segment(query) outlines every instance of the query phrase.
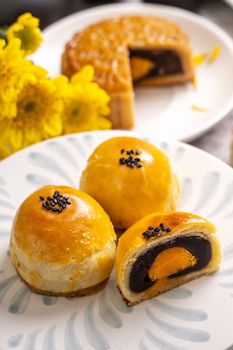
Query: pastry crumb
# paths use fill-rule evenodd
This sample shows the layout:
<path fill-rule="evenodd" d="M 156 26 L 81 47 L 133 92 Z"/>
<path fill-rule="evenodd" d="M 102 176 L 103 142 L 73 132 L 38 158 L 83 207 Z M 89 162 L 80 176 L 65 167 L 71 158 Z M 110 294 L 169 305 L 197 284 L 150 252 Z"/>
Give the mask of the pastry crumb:
<path fill-rule="evenodd" d="M 195 104 L 192 104 L 191 106 L 192 110 L 194 110 L 200 112 L 205 112 L 208 110 L 206 108 Z"/>

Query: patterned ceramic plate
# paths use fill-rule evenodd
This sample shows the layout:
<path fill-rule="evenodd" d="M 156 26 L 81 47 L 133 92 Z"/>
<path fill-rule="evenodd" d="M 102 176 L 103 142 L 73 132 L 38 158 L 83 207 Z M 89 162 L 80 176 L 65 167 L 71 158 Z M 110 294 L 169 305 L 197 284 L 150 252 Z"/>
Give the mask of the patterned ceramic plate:
<path fill-rule="evenodd" d="M 233 64 L 233 44 L 231 38 L 221 29 L 203 17 L 178 8 L 153 4 L 147 4 L 135 3 L 115 4 L 98 7 L 79 12 L 62 19 L 48 27 L 44 32 L 44 43 L 32 59 L 37 63 L 45 67 L 53 76 L 59 74 L 61 70 L 61 56 L 65 45 L 74 33 L 81 30 L 90 24 L 107 17 L 134 13 L 144 15 L 162 16 L 178 24 L 190 37 L 193 50 L 195 54 L 210 53 L 217 44 L 221 47 L 221 52 L 218 58 L 211 64 L 206 61 L 197 68 L 197 86 L 186 85 L 156 88 L 136 88 L 136 120 L 135 131 L 150 133 L 175 140 L 191 140 L 201 135 L 223 118 L 233 108 Z M 194 109 L 192 104 L 207 110 L 201 112 Z"/>
<path fill-rule="evenodd" d="M 201 214 L 210 218 L 216 223 L 223 250 L 223 259 L 221 270 L 213 276 L 201 278 L 149 301 L 144 302 L 134 307 L 126 307 L 117 289 L 114 274 L 103 291 L 95 295 L 81 298 L 58 298 L 33 294 L 18 278 L 8 255 L 9 237 L 10 229 L 15 211 L 23 199 L 38 187 L 47 184 L 62 184 L 78 186 L 81 172 L 89 155 L 98 144 L 107 138 L 128 133 L 115 131 L 77 134 L 51 140 L 31 147 L 5 160 L 0 163 L 0 349 L 35 350 L 79 350 L 132 349 L 144 350 L 155 349 L 176 350 L 195 349 L 222 350 L 233 344 L 232 324 L 233 320 L 233 237 L 232 233 L 233 219 L 233 170 L 220 161 L 205 153 L 190 146 L 176 142 L 168 142 L 149 139 L 166 152 L 171 159 L 182 185 L 182 195 L 180 209 Z"/>

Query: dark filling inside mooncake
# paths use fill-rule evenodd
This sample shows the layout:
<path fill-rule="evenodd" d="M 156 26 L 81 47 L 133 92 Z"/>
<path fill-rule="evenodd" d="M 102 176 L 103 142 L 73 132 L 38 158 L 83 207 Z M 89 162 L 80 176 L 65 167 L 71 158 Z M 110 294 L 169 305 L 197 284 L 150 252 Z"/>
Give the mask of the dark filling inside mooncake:
<path fill-rule="evenodd" d="M 152 265 L 159 254 L 166 250 L 170 248 L 176 247 L 180 247 L 184 248 L 192 254 L 196 259 L 196 263 L 194 266 L 187 268 L 167 277 L 174 278 L 199 270 L 203 268 L 208 264 L 210 260 L 212 255 L 210 242 L 206 239 L 200 236 L 181 236 L 174 239 L 163 244 L 158 245 L 153 247 L 148 250 L 143 254 L 139 256 L 133 265 L 130 275 L 129 280 L 130 289 L 134 292 L 143 292 L 157 282 L 155 280 L 151 280 L 148 274 L 148 270 Z"/>
<path fill-rule="evenodd" d="M 183 73 L 182 63 L 178 54 L 171 50 L 156 50 L 134 49 L 130 49 L 130 59 L 133 81 L 135 84 L 140 82 L 146 79 L 162 76 L 179 74 Z"/>

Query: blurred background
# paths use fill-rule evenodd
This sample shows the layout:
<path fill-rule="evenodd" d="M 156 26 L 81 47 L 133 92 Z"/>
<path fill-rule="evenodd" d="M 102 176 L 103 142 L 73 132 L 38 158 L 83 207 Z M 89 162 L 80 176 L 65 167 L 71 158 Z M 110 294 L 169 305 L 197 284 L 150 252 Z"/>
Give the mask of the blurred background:
<path fill-rule="evenodd" d="M 0 27 L 6 25 L 10 24 L 16 20 L 17 16 L 27 11 L 31 12 L 35 16 L 40 18 L 41 28 L 43 28 L 63 17 L 84 9 L 100 5 L 117 2 L 124 2 L 124 0 L 113 0 L 109 1 L 105 0 L 23 0 L 0 0 Z M 233 39 L 233 0 L 157 0 L 152 1 L 144 0 L 144 2 L 156 3 L 181 7 L 200 14 L 214 22 L 226 31 Z M 192 144 L 213 154 L 226 162 L 229 162 L 230 154 L 230 141 L 232 136 L 233 122 L 233 110 L 223 121 L 210 131 L 199 139 L 195 140 Z M 130 0 L 130 2 L 140 2 L 140 0 Z"/>
<path fill-rule="evenodd" d="M 0 26 L 12 23 L 21 12 L 30 11 L 35 16 L 39 17 L 41 21 L 41 27 L 43 28 L 62 17 L 81 10 L 95 6 L 117 2 L 124 2 L 124 0 L 118 0 L 120 1 L 113 0 L 109 1 L 105 0 L 0 0 Z M 150 1 L 146 0 L 143 2 L 148 2 L 162 4 L 177 6 L 193 11 L 197 12 L 207 17 L 211 17 L 212 20 L 223 26 L 233 37 L 233 12 L 232 7 L 228 4 L 233 3 L 233 0 L 209 0 L 166 0 Z M 140 0 L 132 0 L 129 2 L 140 2 Z"/>

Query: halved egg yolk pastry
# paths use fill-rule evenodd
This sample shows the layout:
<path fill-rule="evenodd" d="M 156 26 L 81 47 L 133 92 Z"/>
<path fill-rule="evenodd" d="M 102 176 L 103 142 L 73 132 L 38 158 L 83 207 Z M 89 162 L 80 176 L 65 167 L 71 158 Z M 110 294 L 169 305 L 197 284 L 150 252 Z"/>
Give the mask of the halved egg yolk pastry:
<path fill-rule="evenodd" d="M 136 223 L 131 227 L 121 236 L 117 247 L 116 260 L 117 283 L 124 298 L 130 306 L 144 300 L 152 298 L 168 290 L 201 276 L 210 274 L 216 271 L 219 267 L 221 258 L 220 247 L 218 240 L 215 233 L 215 226 L 204 218 L 193 214 L 181 212 L 176 212 L 167 214 L 153 214 L 146 217 Z"/>

